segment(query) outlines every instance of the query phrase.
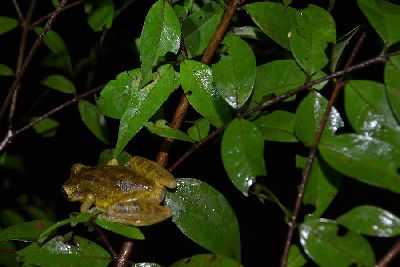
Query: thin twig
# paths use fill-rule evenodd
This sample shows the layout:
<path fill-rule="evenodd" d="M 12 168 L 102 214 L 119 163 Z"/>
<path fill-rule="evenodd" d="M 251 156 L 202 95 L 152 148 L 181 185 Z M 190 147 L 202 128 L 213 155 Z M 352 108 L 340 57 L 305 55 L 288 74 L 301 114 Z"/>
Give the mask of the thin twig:
<path fill-rule="evenodd" d="M 76 96 L 60 105 L 56 107 L 44 114 L 31 120 L 30 122 L 16 130 L 15 131 L 9 130 L 6 135 L 3 139 L 0 144 L 0 155 L 15 137 L 29 129 L 41 121 L 60 111 L 73 104 L 79 100 L 86 97 L 90 96 L 104 87 L 104 85 L 100 85 L 100 86 L 85 92 L 77 96 Z"/>
<path fill-rule="evenodd" d="M 66 4 L 69 0 L 62 0 L 45 25 L 42 31 L 36 40 L 29 52 L 25 60 L 22 68 L 20 72 L 16 77 L 11 87 L 0 111 L 0 120 L 2 119 L 6 110 L 10 103 L 15 91 L 20 84 L 21 80 L 27 69 L 34 55 L 41 44 L 45 36 L 51 27 L 54 22 L 56 18 L 62 10 L 62 9 Z"/>
<path fill-rule="evenodd" d="M 106 247 L 107 249 L 110 253 L 114 259 L 115 261 L 116 259 L 116 254 L 107 237 L 97 224 L 93 223 L 94 227 L 96 231 L 99 236 L 99 237 Z"/>
<path fill-rule="evenodd" d="M 376 267 L 387 267 L 392 260 L 400 254 L 400 238 L 380 260 L 377 264 Z"/>
<path fill-rule="evenodd" d="M 125 241 L 122 246 L 120 252 L 118 256 L 118 259 L 115 265 L 113 266 L 118 267 L 124 267 L 128 265 L 129 257 L 133 249 L 134 244 L 133 243 L 132 241 Z"/>
<path fill-rule="evenodd" d="M 330 114 L 332 108 L 337 98 L 340 91 L 343 87 L 343 75 L 336 82 L 331 96 L 327 106 L 320 121 L 318 129 L 314 136 L 307 159 L 306 165 L 303 172 L 301 184 L 298 187 L 298 192 L 293 211 L 293 214 L 288 225 L 288 230 L 283 253 L 281 259 L 280 266 L 283 267 L 287 266 L 287 261 L 289 253 L 290 246 L 292 242 L 294 232 L 296 228 L 296 224 L 300 210 L 304 195 L 305 188 L 309 178 L 311 172 L 313 161 L 315 157 L 317 151 L 317 147 L 319 143 Z M 343 70 L 349 69 L 354 59 L 366 37 L 364 32 L 360 37 L 355 46 Z"/>
<path fill-rule="evenodd" d="M 18 18 L 21 24 L 23 24 L 25 20 L 20 8 L 19 4 L 18 4 L 17 0 L 12 0 L 12 2 L 16 11 Z"/>

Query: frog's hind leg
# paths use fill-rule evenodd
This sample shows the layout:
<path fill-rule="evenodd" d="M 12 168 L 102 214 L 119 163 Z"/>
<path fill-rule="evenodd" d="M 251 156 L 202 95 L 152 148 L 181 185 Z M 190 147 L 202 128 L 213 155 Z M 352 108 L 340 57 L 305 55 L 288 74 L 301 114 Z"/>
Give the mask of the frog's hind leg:
<path fill-rule="evenodd" d="M 155 224 L 165 220 L 171 217 L 172 213 L 171 208 L 165 206 L 157 205 L 153 202 L 142 201 L 140 202 L 129 202 L 119 203 L 112 205 L 108 206 L 106 213 L 109 220 L 135 226 L 146 226 Z"/>

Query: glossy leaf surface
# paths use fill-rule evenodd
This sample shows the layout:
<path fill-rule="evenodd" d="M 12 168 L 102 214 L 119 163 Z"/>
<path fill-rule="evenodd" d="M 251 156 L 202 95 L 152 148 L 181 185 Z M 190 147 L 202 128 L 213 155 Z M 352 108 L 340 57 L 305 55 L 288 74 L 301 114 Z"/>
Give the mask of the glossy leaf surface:
<path fill-rule="evenodd" d="M 306 254 L 318 264 L 318 266 L 326 267 L 343 266 L 350 266 L 351 264 L 355 264 L 359 266 L 374 266 L 375 262 L 375 257 L 371 247 L 366 239 L 357 233 L 349 231 L 342 235 L 338 235 L 338 226 L 336 222 L 325 219 L 315 219 L 301 224 L 300 229 L 300 241 Z"/>
<path fill-rule="evenodd" d="M 146 238 L 144 236 L 138 227 L 130 226 L 106 220 L 101 220 L 103 219 L 96 218 L 96 224 L 101 227 L 105 229 L 113 232 L 131 239 L 142 240 Z"/>
<path fill-rule="evenodd" d="M 254 121 L 253 122 L 259 129 L 262 134 L 263 134 L 264 140 L 282 142 L 298 142 L 294 134 L 294 128 L 295 114 L 286 111 L 278 110 L 271 113 L 262 116 Z"/>
<path fill-rule="evenodd" d="M 378 207 L 374 206 L 359 206 L 355 208 L 337 218 L 337 221 L 342 225 L 351 230 L 362 234 L 374 236 L 385 237 L 390 237 L 400 235 L 400 218 L 396 216 L 392 213 L 388 211 Z"/>
<path fill-rule="evenodd" d="M 216 254 L 226 256 L 236 260 L 240 262 L 240 238 L 237 220 L 233 210 L 223 195 L 209 185 L 203 182 L 193 178 L 179 178 L 177 181 L 177 190 L 173 192 L 168 190 L 164 203 L 172 209 L 172 220 L 183 233 L 200 245 Z"/>
<path fill-rule="evenodd" d="M 94 105 L 90 102 L 86 100 L 79 100 L 79 102 L 78 106 L 81 118 L 84 123 L 91 132 L 101 141 L 106 144 L 108 144 L 109 143 L 108 138 L 108 133 L 107 128 L 106 121 L 104 117 L 95 105 Z"/>
<path fill-rule="evenodd" d="M 212 65 L 212 72 L 215 85 L 220 94 L 231 107 L 237 109 L 241 108 L 249 98 L 252 92 L 256 75 L 256 58 L 250 46 L 239 37 L 231 33 L 226 35 L 221 44 L 227 48 L 226 55 L 221 55 L 221 60 L 217 63 Z"/>
<path fill-rule="evenodd" d="M 156 64 L 159 57 L 164 55 L 168 52 L 177 53 L 180 45 L 180 37 L 181 35 L 180 22 L 170 4 L 166 1 L 162 0 L 158 0 L 150 9 L 146 17 L 143 27 L 140 39 L 140 54 L 142 79 L 140 88 L 151 80 L 152 67 Z"/>
<path fill-rule="evenodd" d="M 386 189 L 395 192 L 400 193 L 400 175 L 397 171 L 400 166 L 400 151 L 392 145 L 384 141 L 363 135 L 349 134 L 343 134 L 341 135 L 322 139 L 318 147 L 322 156 L 327 163 L 338 171 L 361 182 L 374 186 Z"/>
<path fill-rule="evenodd" d="M 243 119 L 235 119 L 229 124 L 224 133 L 221 146 L 221 154 L 224 167 L 229 177 L 237 188 L 244 194 L 247 196 L 248 190 L 255 181 L 257 176 L 265 176 L 266 172 L 264 158 L 264 140 L 262 134 L 255 125 L 248 121 Z"/>
<path fill-rule="evenodd" d="M 13 69 L 8 66 L 9 65 L 1 64 L 0 62 L 0 76 L 13 76 L 14 74 L 14 73 Z"/>
<path fill-rule="evenodd" d="M 195 141 L 191 138 L 185 133 L 177 129 L 172 128 L 168 125 L 166 120 L 159 120 L 154 123 L 152 122 L 146 122 L 145 125 L 148 130 L 152 133 L 162 137 L 168 137 L 188 142 L 193 142 Z"/>
<path fill-rule="evenodd" d="M 216 127 L 220 127 L 225 122 L 230 120 L 230 111 L 229 107 L 219 94 L 215 87 L 213 85 L 213 78 L 211 68 L 199 62 L 190 60 L 185 60 L 180 66 L 180 75 L 181 83 L 189 102 L 195 110 L 208 120 L 212 124 Z"/>
<path fill-rule="evenodd" d="M 290 50 L 290 45 L 288 37 L 288 33 L 290 32 L 292 27 L 296 25 L 296 10 L 290 7 L 285 8 L 282 4 L 271 2 L 257 2 L 243 6 L 252 19 L 263 32 L 269 37 L 283 47 Z"/>
<path fill-rule="evenodd" d="M 243 266 L 239 263 L 229 258 L 218 255 L 210 254 L 200 254 L 192 256 L 189 258 L 185 258 L 178 261 L 169 266 L 172 267 L 196 267 L 200 266 L 215 267 L 239 267 Z"/>
<path fill-rule="evenodd" d="M 296 136 L 304 143 L 309 145 L 312 141 L 317 130 L 320 124 L 321 119 L 329 101 L 320 94 L 316 92 L 310 92 L 302 101 L 298 107 L 296 111 L 296 116 L 295 123 L 294 127 Z M 326 125 L 324 129 L 323 136 L 332 135 L 340 128 L 344 125 L 344 123 L 338 111 L 333 107 L 330 112 L 328 120 Z"/>
<path fill-rule="evenodd" d="M 74 241 L 76 245 L 67 244 L 60 238 L 56 237 L 47 242 L 43 246 L 39 246 L 37 243 L 33 243 L 16 253 L 23 259 L 24 263 L 37 266 L 52 266 L 56 267 L 63 266 L 107 266 L 111 260 L 111 256 L 102 247 L 91 241 L 82 237 L 75 236 Z"/>
<path fill-rule="evenodd" d="M 220 22 L 223 12 L 222 7 L 216 3 L 212 1 L 204 6 L 203 8 L 193 13 L 184 19 L 182 23 L 182 34 L 188 54 L 188 57 L 191 58 L 202 54 L 204 50 L 207 46 L 217 27 Z"/>
<path fill-rule="evenodd" d="M 307 8 L 297 11 L 297 25 L 293 27 L 289 35 L 290 45 L 293 55 L 298 63 L 306 73 L 310 74 L 310 75 L 320 70 L 328 63 L 328 59 L 325 54 L 325 50 L 327 47 L 328 43 L 334 43 L 336 40 L 336 29 L 334 20 L 328 12 L 324 9 L 315 5 L 310 4 Z"/>
<path fill-rule="evenodd" d="M 60 124 L 59 122 L 50 118 L 46 118 L 33 125 L 34 130 L 40 135 L 43 137 L 51 137 L 55 136 L 58 128 Z"/>
<path fill-rule="evenodd" d="M 114 157 L 120 154 L 133 136 L 143 127 L 145 122 L 147 122 L 167 99 L 174 89 L 176 89 L 174 81 L 175 77 L 175 72 L 171 65 L 163 65 L 157 72 L 153 74 L 153 81 L 142 89 L 136 87 L 133 91 L 132 97 L 126 110 L 121 118 L 116 147 L 114 151 Z"/>
<path fill-rule="evenodd" d="M 35 221 L 25 222 L 13 225 L 0 231 L 0 241 L 11 240 L 16 240 L 23 241 L 32 242 L 38 239 L 39 235 L 50 226 L 54 224 L 53 222 L 42 220 L 33 220 Z"/>
<path fill-rule="evenodd" d="M 18 26 L 19 23 L 17 19 L 10 17 L 4 16 L 0 16 L 0 35 L 12 30 L 13 29 Z"/>
<path fill-rule="evenodd" d="M 210 125 L 209 121 L 203 118 L 199 119 L 194 122 L 194 126 L 190 127 L 187 131 L 188 134 L 193 140 L 198 141 L 199 141 L 207 137 L 208 134 L 210 129 Z"/>
<path fill-rule="evenodd" d="M 109 161 L 113 159 L 114 149 L 107 149 L 105 150 L 104 150 L 100 153 L 98 161 L 98 165 L 106 165 Z M 123 152 L 119 154 L 117 158 L 116 158 L 120 166 L 121 165 L 125 165 L 132 157 L 130 154 L 125 151 L 123 151 Z"/>
<path fill-rule="evenodd" d="M 92 2 L 98 7 L 93 11 L 92 11 L 88 18 L 88 22 L 89 26 L 94 30 L 92 31 L 98 32 L 111 27 L 113 21 L 114 15 L 114 8 L 113 1 L 111 0 L 97 0 Z"/>
<path fill-rule="evenodd" d="M 400 88 L 400 54 L 399 56 L 392 57 L 386 62 L 384 72 L 384 78 L 388 100 L 390 104 L 390 106 L 398 121 L 400 121 L 400 91 L 397 89 Z"/>
<path fill-rule="evenodd" d="M 398 25 L 400 25 L 400 5 L 383 0 L 357 0 L 358 5 L 373 27 L 387 45 L 391 45 L 399 41 L 400 41 L 400 32 L 398 29 Z"/>
<path fill-rule="evenodd" d="M 51 75 L 46 77 L 40 81 L 41 83 L 42 84 L 50 88 L 58 91 L 63 93 L 72 94 L 76 93 L 76 89 L 74 85 L 69 79 L 64 76 L 55 74 L 57 75 Z"/>

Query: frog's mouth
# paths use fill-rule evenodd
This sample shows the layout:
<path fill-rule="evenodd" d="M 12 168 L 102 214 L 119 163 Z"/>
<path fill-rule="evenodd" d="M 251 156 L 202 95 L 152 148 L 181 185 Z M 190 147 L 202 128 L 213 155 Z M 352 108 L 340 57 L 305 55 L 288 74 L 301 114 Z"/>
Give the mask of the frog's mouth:
<path fill-rule="evenodd" d="M 78 201 L 81 199 L 77 196 L 73 196 L 77 194 L 74 194 L 73 190 L 71 190 L 71 188 L 65 185 L 63 186 L 62 186 L 61 190 L 62 194 L 64 197 L 66 199 L 70 201 Z"/>

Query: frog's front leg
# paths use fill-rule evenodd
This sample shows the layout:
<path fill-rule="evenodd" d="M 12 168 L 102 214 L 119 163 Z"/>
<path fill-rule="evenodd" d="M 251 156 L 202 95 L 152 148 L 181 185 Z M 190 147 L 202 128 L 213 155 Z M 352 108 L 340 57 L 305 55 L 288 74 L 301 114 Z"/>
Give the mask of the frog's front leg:
<path fill-rule="evenodd" d="M 94 195 L 90 194 L 87 194 L 82 202 L 81 206 L 80 207 L 80 211 L 83 213 L 87 212 L 93 205 L 95 203 L 95 199 Z"/>
<path fill-rule="evenodd" d="M 140 201 L 129 201 L 116 203 L 111 205 L 107 207 L 105 215 L 107 216 L 109 220 L 135 226 L 146 226 L 155 224 L 165 220 L 172 216 L 172 210 L 168 207 L 157 204 L 156 203 L 143 200 Z"/>

